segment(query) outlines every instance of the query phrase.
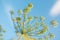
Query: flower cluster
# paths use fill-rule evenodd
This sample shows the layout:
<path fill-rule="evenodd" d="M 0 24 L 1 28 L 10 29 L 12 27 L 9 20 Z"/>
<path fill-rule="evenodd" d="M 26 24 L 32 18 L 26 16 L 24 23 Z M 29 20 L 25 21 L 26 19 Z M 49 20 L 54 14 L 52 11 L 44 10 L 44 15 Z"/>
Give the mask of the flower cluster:
<path fill-rule="evenodd" d="M 42 39 L 49 40 L 49 38 L 54 38 L 54 34 L 50 33 L 51 34 L 48 33 L 48 36 L 45 36 L 44 34 L 46 34 L 47 33 L 49 29 L 49 26 L 45 23 L 45 19 L 46 20 L 44 16 L 36 17 L 38 16 L 31 17 L 33 16 L 28 16 L 28 14 L 32 8 L 33 6 L 33 4 L 31 3 L 29 4 L 28 5 L 28 6 L 22 10 L 18 10 L 18 14 L 17 12 L 18 15 L 19 16 L 14 18 L 13 16 L 14 12 L 12 11 L 10 11 L 11 15 L 11 18 L 13 22 L 14 26 L 16 30 L 16 33 L 18 37 L 18 39 L 19 39 L 23 40 L 20 38 L 21 36 L 26 40 L 36 40 L 39 39 L 37 40 L 44 40 Z M 53 20 L 49 23 L 51 23 L 51 25 L 56 26 L 57 25 L 57 21 Z M 39 36 L 37 35 L 44 35 L 43 37 L 44 38 L 40 38 L 34 39 L 36 38 L 32 38 L 32 36 Z M 39 30 L 39 28 L 40 28 L 40 29 Z"/>

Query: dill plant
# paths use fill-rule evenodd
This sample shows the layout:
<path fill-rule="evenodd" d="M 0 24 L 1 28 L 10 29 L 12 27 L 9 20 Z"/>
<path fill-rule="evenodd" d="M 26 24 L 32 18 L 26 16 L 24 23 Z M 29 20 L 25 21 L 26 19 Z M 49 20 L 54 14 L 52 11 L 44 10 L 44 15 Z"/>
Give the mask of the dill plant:
<path fill-rule="evenodd" d="M 48 23 L 44 21 L 47 19 L 43 16 L 38 17 L 36 16 L 28 16 L 29 13 L 33 7 L 33 4 L 31 3 L 29 4 L 27 4 L 29 5 L 22 10 L 21 9 L 17 11 L 17 15 L 19 15 L 17 17 L 13 15 L 15 14 L 13 10 L 10 11 L 11 15 L 11 18 L 13 22 L 15 30 L 17 30 L 15 32 L 18 38 L 17 40 L 48 40 L 52 38 L 53 40 L 55 36 L 54 34 L 49 32 L 49 30 L 48 32 L 49 28 L 48 24 L 45 23 Z M 58 24 L 56 20 L 52 20 L 50 23 L 53 27 L 57 25 Z M 43 37 L 33 38 L 33 36 L 40 36 L 41 35 Z M 44 34 L 49 33 L 46 35 Z M 38 20 L 39 20 L 39 21 L 38 22 Z M 39 30 L 39 28 L 40 28 L 40 29 Z"/>

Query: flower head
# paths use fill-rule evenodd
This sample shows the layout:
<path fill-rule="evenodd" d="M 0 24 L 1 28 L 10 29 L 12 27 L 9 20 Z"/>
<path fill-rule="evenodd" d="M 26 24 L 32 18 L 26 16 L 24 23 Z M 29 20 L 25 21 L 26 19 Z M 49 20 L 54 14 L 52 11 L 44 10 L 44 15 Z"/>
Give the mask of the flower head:
<path fill-rule="evenodd" d="M 10 12 L 12 16 L 14 13 L 14 11 L 12 10 Z"/>
<path fill-rule="evenodd" d="M 40 18 L 41 21 L 44 21 L 45 19 L 42 15 Z"/>
<path fill-rule="evenodd" d="M 52 33 L 49 34 L 50 38 L 55 38 L 55 35 Z"/>
<path fill-rule="evenodd" d="M 29 16 L 28 19 L 31 20 L 33 19 L 32 16 Z"/>
<path fill-rule="evenodd" d="M 49 36 L 45 36 L 45 40 L 49 40 Z"/>
<path fill-rule="evenodd" d="M 23 12 L 27 14 L 30 10 L 27 6 L 23 11 Z"/>
<path fill-rule="evenodd" d="M 33 6 L 33 4 L 31 3 L 27 6 L 31 9 Z"/>
<path fill-rule="evenodd" d="M 21 18 L 19 17 L 17 17 L 12 20 L 15 22 L 17 22 L 21 20 Z"/>
<path fill-rule="evenodd" d="M 18 13 L 21 14 L 24 12 L 22 10 L 18 10 Z"/>
<path fill-rule="evenodd" d="M 57 24 L 58 24 L 56 20 L 52 20 L 51 23 L 52 26 L 57 26 Z"/>

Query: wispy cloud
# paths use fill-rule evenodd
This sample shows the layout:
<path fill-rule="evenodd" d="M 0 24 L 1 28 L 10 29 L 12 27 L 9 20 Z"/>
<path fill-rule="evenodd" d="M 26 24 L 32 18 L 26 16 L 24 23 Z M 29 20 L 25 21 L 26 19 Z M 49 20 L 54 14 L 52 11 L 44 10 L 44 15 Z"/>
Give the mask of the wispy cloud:
<path fill-rule="evenodd" d="M 57 1 L 53 6 L 50 11 L 50 15 L 52 16 L 56 16 L 60 15 L 60 0 L 57 0 Z"/>

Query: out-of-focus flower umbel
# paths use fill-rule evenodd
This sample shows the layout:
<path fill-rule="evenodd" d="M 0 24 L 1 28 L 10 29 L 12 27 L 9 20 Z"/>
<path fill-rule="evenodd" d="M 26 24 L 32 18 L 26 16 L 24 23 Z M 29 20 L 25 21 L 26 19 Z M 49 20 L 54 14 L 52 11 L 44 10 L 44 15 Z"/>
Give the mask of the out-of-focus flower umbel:
<path fill-rule="evenodd" d="M 45 19 L 45 17 L 41 16 L 40 19 L 42 21 L 46 20 Z"/>
<path fill-rule="evenodd" d="M 34 23 L 37 25 L 40 23 L 36 22 Z"/>
<path fill-rule="evenodd" d="M 32 16 L 29 16 L 28 19 L 31 20 L 33 19 Z"/>
<path fill-rule="evenodd" d="M 12 10 L 10 12 L 12 16 L 14 13 L 14 11 Z"/>
<path fill-rule="evenodd" d="M 37 34 L 41 35 L 39 34 L 44 34 L 48 31 L 45 29 L 43 29 L 38 32 L 37 33 Z"/>
<path fill-rule="evenodd" d="M 18 14 L 22 14 L 24 12 L 22 10 L 18 10 Z"/>
<path fill-rule="evenodd" d="M 19 17 L 17 17 L 13 19 L 15 21 L 13 22 L 18 22 L 22 19 Z"/>
<path fill-rule="evenodd" d="M 27 15 L 28 14 L 24 14 L 25 19 Z"/>
<path fill-rule="evenodd" d="M 52 33 L 49 34 L 50 38 L 55 38 L 55 35 Z"/>
<path fill-rule="evenodd" d="M 46 23 L 42 22 L 41 21 L 40 26 L 44 27 L 46 25 L 44 24 Z"/>
<path fill-rule="evenodd" d="M 59 23 L 55 20 L 52 20 L 51 23 L 52 26 L 57 26 L 58 24 Z"/>
<path fill-rule="evenodd" d="M 49 40 L 49 36 L 45 36 L 45 40 Z"/>
<path fill-rule="evenodd" d="M 27 5 L 29 6 L 28 7 L 31 9 L 33 6 L 33 4 L 31 3 Z"/>
<path fill-rule="evenodd" d="M 38 38 L 39 40 L 48 40 L 48 36 L 46 36 L 45 38 L 44 37 L 45 35 L 43 34 L 48 33 L 49 27 L 47 26 L 48 24 L 46 26 L 46 23 L 45 23 L 45 17 L 41 16 L 39 18 L 36 16 L 33 17 L 28 15 L 29 12 L 30 12 L 31 8 L 33 7 L 33 4 L 32 3 L 29 4 L 28 5 L 27 7 L 22 10 L 18 10 L 18 17 L 15 17 L 15 18 L 13 17 L 10 18 L 13 19 L 14 22 L 14 26 L 16 30 L 16 33 L 18 37 L 22 36 L 24 40 L 37 40 L 35 38 L 33 38 L 34 35 L 38 36 L 39 35 L 40 36 L 42 34 L 43 38 L 40 39 Z M 51 24 L 55 26 L 57 25 L 57 22 L 53 20 L 53 21 L 51 21 Z M 52 34 L 49 35 L 49 37 L 54 37 L 54 35 Z M 11 14 L 13 14 L 13 11 L 10 12 Z M 40 27 L 42 28 L 40 29 Z M 20 40 L 20 38 L 18 38 Z M 20 15 L 20 14 L 22 14 Z M 31 23 L 33 23 L 31 24 Z M 15 24 L 17 24 L 15 25 Z M 23 13 L 23 14 L 22 13 Z M 42 27 L 41 26 L 42 26 Z M 21 40 L 22 40 L 22 39 Z"/>
<path fill-rule="evenodd" d="M 48 26 L 44 26 L 44 29 L 48 30 Z"/>
<path fill-rule="evenodd" d="M 30 12 L 30 9 L 27 7 L 22 11 L 26 14 Z"/>
<path fill-rule="evenodd" d="M 31 9 L 33 6 L 33 4 L 31 3 L 22 11 L 26 14 L 29 13 Z"/>

